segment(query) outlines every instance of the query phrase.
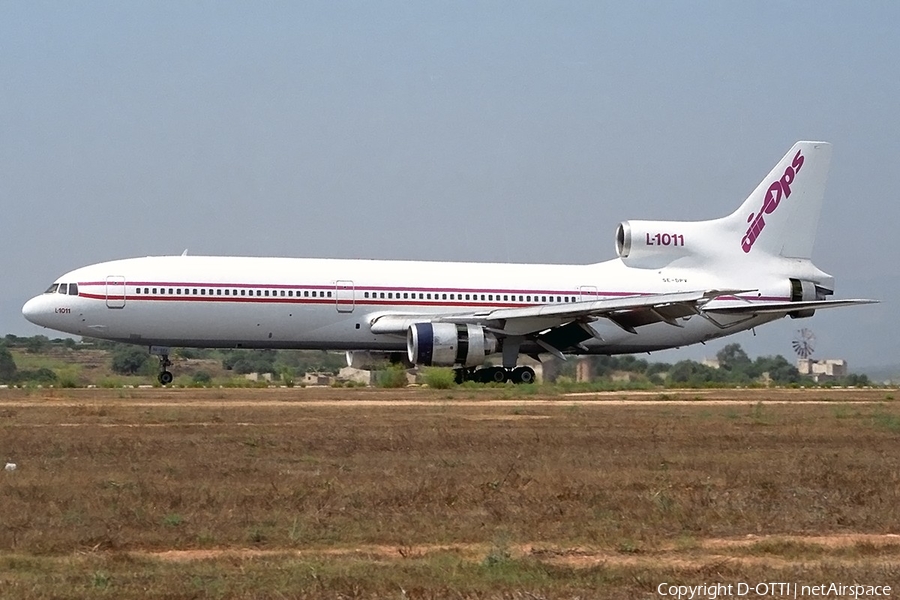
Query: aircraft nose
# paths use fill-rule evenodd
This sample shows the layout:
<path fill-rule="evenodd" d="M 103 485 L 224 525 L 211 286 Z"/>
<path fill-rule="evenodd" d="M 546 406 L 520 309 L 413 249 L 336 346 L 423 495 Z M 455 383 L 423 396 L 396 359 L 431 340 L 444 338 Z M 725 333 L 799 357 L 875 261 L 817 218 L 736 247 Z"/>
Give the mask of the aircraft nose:
<path fill-rule="evenodd" d="M 29 321 L 38 325 L 43 325 L 40 318 L 42 313 L 40 297 L 35 297 L 26 302 L 22 309 L 23 316 Z"/>

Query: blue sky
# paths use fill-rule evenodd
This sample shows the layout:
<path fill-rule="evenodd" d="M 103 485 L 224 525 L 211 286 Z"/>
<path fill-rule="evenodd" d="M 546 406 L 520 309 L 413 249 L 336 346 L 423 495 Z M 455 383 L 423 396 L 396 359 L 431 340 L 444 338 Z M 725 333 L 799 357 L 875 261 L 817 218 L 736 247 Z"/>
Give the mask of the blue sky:
<path fill-rule="evenodd" d="M 751 354 L 790 353 L 790 340 L 801 325 L 816 331 L 819 357 L 846 356 L 852 367 L 900 362 L 900 332 L 892 313 L 900 288 L 897 260 L 900 182 L 897 106 L 900 98 L 900 5 L 891 2 L 455 3 L 0 2 L 0 204 L 2 208 L 0 333 L 49 333 L 23 320 L 20 306 L 66 270 L 107 259 L 152 254 L 227 254 L 586 263 L 613 258 L 615 224 L 626 219 L 704 219 L 731 213 L 796 139 L 823 139 L 835 146 L 814 260 L 837 279 L 837 296 L 880 298 L 882 305 L 824 312 L 809 320 L 781 322 L 710 346 L 659 354 L 666 361 L 711 355 L 727 341 L 739 341 Z"/>

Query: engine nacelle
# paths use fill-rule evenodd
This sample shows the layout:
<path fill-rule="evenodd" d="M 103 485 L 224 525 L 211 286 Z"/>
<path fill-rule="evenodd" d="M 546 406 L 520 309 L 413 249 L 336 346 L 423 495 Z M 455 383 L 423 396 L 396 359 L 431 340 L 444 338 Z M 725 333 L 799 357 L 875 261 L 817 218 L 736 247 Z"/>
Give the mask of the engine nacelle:
<path fill-rule="evenodd" d="M 697 236 L 692 235 L 696 232 L 696 223 L 668 221 L 642 221 L 633 220 L 620 223 L 616 231 L 616 254 L 628 267 L 647 268 L 661 268 L 680 258 L 691 255 L 697 244 Z"/>
<path fill-rule="evenodd" d="M 817 286 L 814 282 L 790 278 L 791 292 L 791 302 L 818 300 L 823 300 L 830 291 L 824 289 Z M 806 318 L 815 315 L 815 309 L 806 309 L 804 310 L 794 311 L 788 314 L 792 318 Z"/>
<path fill-rule="evenodd" d="M 482 326 L 470 324 L 432 323 L 417 323 L 409 327 L 407 335 L 407 343 L 408 359 L 412 364 L 430 366 L 453 366 L 474 367 L 483 365 L 486 356 L 497 352 L 498 344 L 496 336 L 485 331 Z"/>
<path fill-rule="evenodd" d="M 406 356 L 401 352 L 382 352 L 360 351 L 346 351 L 346 357 L 347 365 L 353 368 L 363 370 L 375 370 L 384 368 L 391 365 L 406 363 Z"/>

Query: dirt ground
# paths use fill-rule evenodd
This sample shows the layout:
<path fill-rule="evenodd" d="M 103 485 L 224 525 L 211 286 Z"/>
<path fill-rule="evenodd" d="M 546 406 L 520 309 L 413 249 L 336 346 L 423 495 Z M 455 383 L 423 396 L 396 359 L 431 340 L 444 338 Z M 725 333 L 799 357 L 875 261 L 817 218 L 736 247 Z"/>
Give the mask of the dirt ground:
<path fill-rule="evenodd" d="M 0 458 L 17 466 L 0 474 L 0 597 L 175 597 L 525 598 L 650 597 L 659 581 L 695 583 L 778 580 L 818 583 L 824 576 L 886 584 L 900 583 L 900 408 L 891 389 L 806 389 L 678 390 L 560 394 L 507 388 L 403 389 L 0 389 Z"/>

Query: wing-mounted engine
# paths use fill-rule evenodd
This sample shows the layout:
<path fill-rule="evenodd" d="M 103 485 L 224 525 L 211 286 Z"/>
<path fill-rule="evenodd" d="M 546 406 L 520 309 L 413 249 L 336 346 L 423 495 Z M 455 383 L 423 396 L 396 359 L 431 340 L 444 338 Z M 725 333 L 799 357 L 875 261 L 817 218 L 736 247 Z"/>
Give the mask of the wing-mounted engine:
<path fill-rule="evenodd" d="M 630 220 L 619 223 L 616 233 L 616 251 L 619 258 L 629 267 L 642 268 L 661 268 L 670 264 L 675 260 L 693 255 L 696 251 L 701 240 L 697 236 L 697 223 L 690 222 Z"/>
<path fill-rule="evenodd" d="M 417 323 L 410 326 L 407 333 L 407 341 L 408 359 L 412 364 L 430 366 L 452 366 L 475 367 L 480 366 L 484 363 L 485 357 L 498 351 L 498 341 L 495 335 L 485 331 L 483 326 L 471 324 L 436 323 Z"/>

